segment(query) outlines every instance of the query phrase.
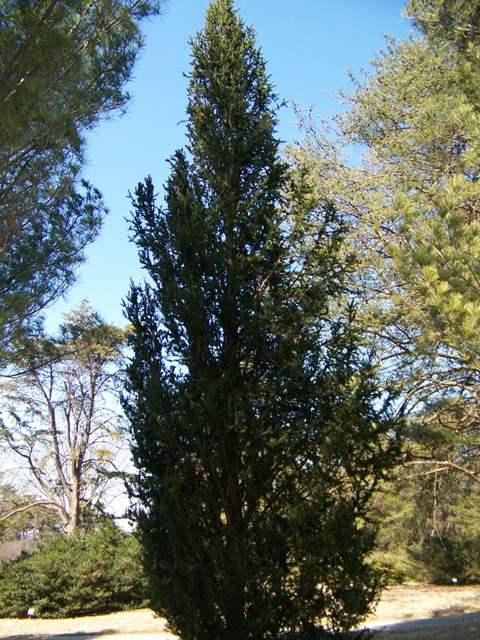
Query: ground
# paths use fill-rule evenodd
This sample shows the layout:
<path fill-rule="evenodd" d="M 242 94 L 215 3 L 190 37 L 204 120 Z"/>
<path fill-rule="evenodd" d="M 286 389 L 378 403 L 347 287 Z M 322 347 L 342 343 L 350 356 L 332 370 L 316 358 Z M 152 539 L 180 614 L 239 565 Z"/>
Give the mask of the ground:
<path fill-rule="evenodd" d="M 384 593 L 375 613 L 367 622 L 367 626 L 373 626 L 380 631 L 375 640 L 480 640 L 480 616 L 473 615 L 480 612 L 480 586 L 464 587 L 436 587 L 411 584 L 389 588 Z M 137 634 L 137 640 L 147 640 L 147 636 L 161 640 L 174 640 L 175 636 L 165 629 L 164 621 L 158 618 L 148 608 L 136 611 L 115 613 L 110 615 L 61 620 L 42 620 L 34 619 L 12 620 L 0 619 L 0 638 L 16 640 L 50 640 L 68 637 L 73 640 L 72 635 L 80 635 L 82 640 L 106 640 L 106 636 L 118 634 L 125 639 Z M 420 619 L 429 619 L 428 625 L 416 622 Z"/>
<path fill-rule="evenodd" d="M 374 615 L 367 620 L 366 626 L 377 629 L 379 633 L 374 640 L 480 640 L 480 586 L 462 587 L 439 587 L 412 584 L 393 587 L 384 592 Z"/>

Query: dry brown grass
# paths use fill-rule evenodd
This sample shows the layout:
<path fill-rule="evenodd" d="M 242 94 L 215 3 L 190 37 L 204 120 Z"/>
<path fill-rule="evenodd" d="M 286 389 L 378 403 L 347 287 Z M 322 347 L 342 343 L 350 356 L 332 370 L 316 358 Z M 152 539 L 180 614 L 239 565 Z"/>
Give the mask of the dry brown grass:
<path fill-rule="evenodd" d="M 395 622 L 407 623 L 419 619 L 434 619 L 439 622 L 437 627 L 427 629 L 390 626 L 376 635 L 375 640 L 480 640 L 480 624 L 472 620 L 467 614 L 480 612 L 480 587 L 435 587 L 419 585 L 404 585 L 386 590 L 375 614 L 368 619 L 367 624 L 379 625 Z M 104 616 L 95 616 L 63 620 L 38 620 L 34 619 L 14 620 L 0 620 L 0 638 L 41 640 L 73 634 L 84 634 L 84 640 L 102 640 L 102 636 L 117 634 L 129 635 L 136 634 L 155 634 L 158 640 L 174 640 L 175 636 L 166 631 L 164 622 L 147 609 L 128 612 L 122 612 Z"/>
<path fill-rule="evenodd" d="M 472 613 L 480 611 L 480 586 L 454 586 L 448 587 L 414 584 L 407 584 L 388 588 L 383 592 L 381 600 L 371 621 L 405 621 L 410 619 L 433 618 Z"/>
<path fill-rule="evenodd" d="M 475 621 L 466 616 L 460 616 L 453 618 L 443 619 L 443 626 L 430 626 L 422 628 L 417 625 L 410 623 L 389 627 L 375 635 L 375 640 L 479 640 L 480 636 L 480 624 L 478 616 Z"/>
<path fill-rule="evenodd" d="M 480 612 L 480 586 L 462 587 L 439 587 L 413 584 L 390 588 L 385 591 L 374 615 L 366 623 L 372 623 L 380 629 L 383 624 L 388 624 L 388 628 L 378 634 L 375 640 L 480 640 L 480 623 L 472 619 L 471 614 Z M 435 626 L 422 627 L 418 620 L 435 621 Z"/>
<path fill-rule="evenodd" d="M 170 640 L 176 637 L 170 634 L 165 631 L 165 622 L 148 609 L 140 609 L 140 610 L 120 612 L 107 615 L 92 616 L 66 619 L 0 619 L 0 638 L 44 638 L 77 634 L 88 634 L 88 636 L 97 636 L 100 640 L 102 635 L 121 634 L 158 634 L 159 640 Z"/>

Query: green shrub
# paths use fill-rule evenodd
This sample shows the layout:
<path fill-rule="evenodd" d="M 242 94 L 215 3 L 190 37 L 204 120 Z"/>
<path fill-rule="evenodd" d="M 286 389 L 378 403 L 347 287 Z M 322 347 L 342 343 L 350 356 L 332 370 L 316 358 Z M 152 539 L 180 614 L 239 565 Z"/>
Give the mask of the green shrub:
<path fill-rule="evenodd" d="M 462 535 L 453 535 L 449 537 L 445 536 L 441 538 L 437 536 L 426 537 L 416 545 L 412 546 L 408 550 L 412 560 L 412 564 L 416 569 L 412 572 L 416 579 L 436 584 L 452 584 L 452 579 L 461 584 L 472 584 L 480 583 L 480 535 L 472 538 Z"/>
<path fill-rule="evenodd" d="M 103 613 L 139 607 L 146 604 L 146 591 L 141 562 L 139 542 L 132 536 L 121 531 L 110 522 L 98 530 L 70 538 L 59 534 L 45 542 L 38 550 L 31 554 L 25 554 L 2 567 L 0 577 L 0 617 L 24 617 L 29 608 L 34 608 L 37 616 L 47 618 L 65 617 Z"/>

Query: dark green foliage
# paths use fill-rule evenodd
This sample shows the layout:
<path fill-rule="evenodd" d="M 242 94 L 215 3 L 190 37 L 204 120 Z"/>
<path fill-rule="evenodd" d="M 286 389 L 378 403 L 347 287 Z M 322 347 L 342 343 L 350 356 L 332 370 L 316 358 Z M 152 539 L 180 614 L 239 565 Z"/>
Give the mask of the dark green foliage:
<path fill-rule="evenodd" d="M 338 637 L 364 619 L 378 593 L 379 575 L 366 558 L 373 548 L 375 531 L 368 518 L 369 496 L 396 454 L 395 423 L 389 418 L 388 407 L 375 384 L 375 373 L 352 325 L 353 310 L 337 314 L 350 264 L 339 254 L 346 230 L 336 210 L 328 202 L 317 203 L 302 180 L 302 168 L 290 171 L 279 159 L 275 132 L 275 98 L 251 29 L 245 27 L 234 11 L 231 0 L 218 0 L 209 6 L 205 28 L 194 41 L 188 105 L 189 154 L 179 150 L 172 159 L 164 209 L 158 207 L 151 178 L 139 185 L 134 195 L 133 233 L 151 283 L 133 287 L 125 309 L 132 325 L 131 344 L 134 354 L 128 370 L 128 398 L 125 403 L 135 440 L 133 451 L 138 473 L 132 488 L 140 506 L 134 514 L 140 529 L 153 596 L 152 605 L 185 640 L 260 640 L 279 637 Z"/>
<path fill-rule="evenodd" d="M 146 592 L 142 566 L 140 560 L 140 549 L 136 538 L 121 531 L 109 522 L 98 530 L 79 536 L 68 537 L 59 534 L 44 542 L 41 547 L 30 555 L 26 554 L 2 567 L 0 575 L 0 617 L 24 617 L 29 608 L 34 608 L 36 617 L 56 618 L 105 613 L 139 607 L 146 604 Z"/>
<path fill-rule="evenodd" d="M 13 356 L 23 332 L 46 306 L 63 295 L 75 279 L 75 269 L 84 260 L 83 249 L 97 237 L 105 208 L 99 192 L 80 178 L 84 164 L 84 137 L 101 119 L 124 110 L 128 101 L 125 85 L 131 77 L 142 41 L 140 23 L 142 19 L 158 13 L 162 0 L 101 0 L 94 2 L 82 0 L 2 0 L 0 26 L 0 352 L 0 363 Z"/>
<path fill-rule="evenodd" d="M 440 536 L 435 534 L 424 538 L 409 549 L 409 554 L 412 560 L 412 567 L 415 566 L 414 575 L 415 579 L 426 582 L 442 585 L 451 585 L 455 580 L 455 584 L 478 584 L 480 580 L 480 534 L 473 539 L 460 535 Z"/>

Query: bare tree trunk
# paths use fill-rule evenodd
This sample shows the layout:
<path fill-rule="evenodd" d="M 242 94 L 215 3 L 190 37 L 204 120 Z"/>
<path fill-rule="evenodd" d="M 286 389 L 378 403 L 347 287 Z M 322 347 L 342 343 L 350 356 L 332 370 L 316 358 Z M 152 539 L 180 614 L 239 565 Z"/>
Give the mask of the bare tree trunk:
<path fill-rule="evenodd" d="M 72 488 L 69 497 L 69 518 L 66 529 L 67 536 L 71 536 L 75 535 L 79 528 L 80 524 L 81 509 L 80 490 L 82 470 L 78 460 L 73 459 L 71 464 L 72 470 Z"/>

